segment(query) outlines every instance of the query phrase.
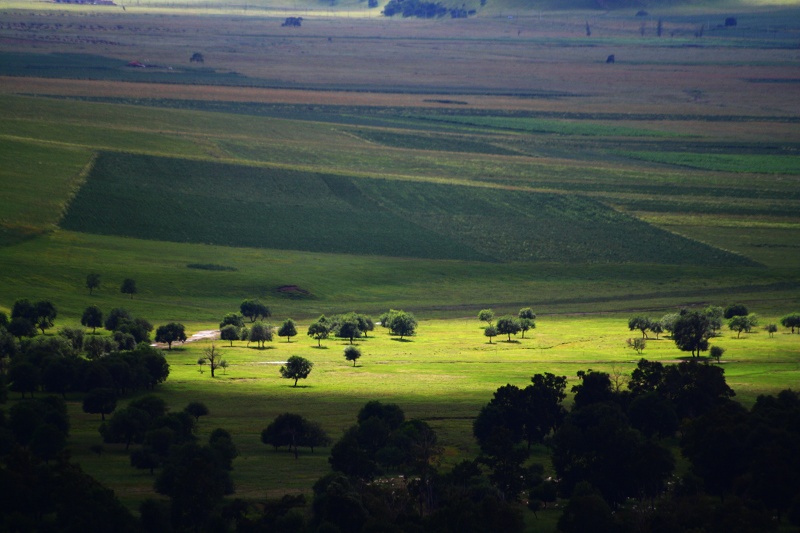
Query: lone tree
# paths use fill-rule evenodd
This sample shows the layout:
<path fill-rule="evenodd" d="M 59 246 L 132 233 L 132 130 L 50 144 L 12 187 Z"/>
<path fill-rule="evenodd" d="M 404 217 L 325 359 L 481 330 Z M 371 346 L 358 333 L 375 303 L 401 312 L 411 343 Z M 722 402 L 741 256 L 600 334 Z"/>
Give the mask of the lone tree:
<path fill-rule="evenodd" d="M 185 407 L 183 411 L 188 414 L 194 417 L 197 422 L 201 416 L 205 416 L 209 414 L 209 410 L 207 406 L 202 402 L 196 401 L 192 401 Z"/>
<path fill-rule="evenodd" d="M 634 339 L 627 339 L 626 343 L 628 347 L 634 349 L 640 356 L 646 347 L 646 339 L 642 338 L 638 338 Z"/>
<path fill-rule="evenodd" d="M 330 330 L 328 326 L 324 316 L 321 316 L 319 320 L 313 323 L 309 326 L 307 334 L 314 339 L 318 340 L 318 347 L 321 347 L 321 340 L 327 339 L 330 333 Z"/>
<path fill-rule="evenodd" d="M 295 380 L 293 387 L 296 387 L 299 379 L 306 379 L 310 373 L 313 367 L 313 363 L 305 358 L 298 356 L 289 357 L 285 366 L 281 366 L 280 373 L 283 378 Z"/>
<path fill-rule="evenodd" d="M 497 320 L 496 329 L 499 334 L 507 334 L 508 338 L 508 342 L 511 342 L 511 334 L 515 335 L 521 330 L 521 326 L 519 323 L 519 321 L 511 316 L 503 316 Z"/>
<path fill-rule="evenodd" d="M 130 298 L 133 299 L 133 295 L 138 293 L 138 291 L 135 280 L 130 278 L 126 278 L 122 283 L 120 290 L 121 293 L 130 295 Z"/>
<path fill-rule="evenodd" d="M 93 290 L 100 287 L 100 275 L 96 273 L 91 273 L 87 275 L 85 285 L 89 290 L 91 295 L 93 294 Z"/>
<path fill-rule="evenodd" d="M 173 342 L 185 342 L 187 338 L 184 325 L 174 322 L 157 327 L 155 338 L 156 342 L 168 344 L 168 350 L 171 350 L 171 346 Z"/>
<path fill-rule="evenodd" d="M 522 331 L 522 338 L 525 339 L 525 332 L 536 328 L 536 324 L 534 320 L 526 318 L 520 318 L 518 321 L 520 328 L 521 333 Z"/>
<path fill-rule="evenodd" d="M 352 363 L 355 368 L 356 361 L 362 356 L 361 352 L 359 348 L 351 345 L 352 346 L 347 346 L 344 350 L 344 355 L 346 360 L 354 362 Z"/>
<path fill-rule="evenodd" d="M 210 347 L 205 349 L 202 357 L 198 359 L 197 363 L 202 366 L 203 365 L 208 364 L 211 371 L 211 378 L 215 377 L 215 370 L 218 368 L 227 368 L 227 362 L 223 359 L 220 351 L 216 349 L 215 345 L 212 343 Z"/>
<path fill-rule="evenodd" d="M 490 309 L 484 309 L 478 312 L 478 318 L 480 321 L 487 322 L 487 325 L 491 325 L 491 323 L 494 318 L 494 312 Z"/>
<path fill-rule="evenodd" d="M 81 319 L 81 323 L 83 326 L 92 328 L 92 334 L 96 333 L 96 328 L 103 326 L 103 314 L 99 307 L 92 305 L 85 309 Z"/>
<path fill-rule="evenodd" d="M 257 320 L 263 320 L 271 316 L 271 310 L 257 299 L 245 299 L 240 305 L 240 311 L 243 316 L 249 318 L 251 322 L 255 322 Z"/>
<path fill-rule="evenodd" d="M 765 330 L 769 333 L 770 338 L 774 337 L 774 333 L 778 331 L 778 328 L 776 324 L 772 323 L 765 326 Z"/>
<path fill-rule="evenodd" d="M 202 53 L 198 52 L 194 52 L 190 58 L 190 62 L 193 62 L 204 63 L 204 57 Z"/>
<path fill-rule="evenodd" d="M 287 318 L 280 327 L 277 334 L 281 337 L 287 337 L 287 342 L 290 342 L 290 338 L 297 335 L 297 330 L 294 322 L 291 318 Z"/>

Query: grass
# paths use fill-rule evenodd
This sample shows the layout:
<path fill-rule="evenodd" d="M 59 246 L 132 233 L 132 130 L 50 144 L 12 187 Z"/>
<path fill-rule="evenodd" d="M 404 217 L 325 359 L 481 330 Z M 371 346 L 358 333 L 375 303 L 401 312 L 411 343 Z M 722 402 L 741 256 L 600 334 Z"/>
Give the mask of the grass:
<path fill-rule="evenodd" d="M 320 423 L 336 439 L 354 422 L 358 409 L 371 398 L 400 404 L 407 416 L 426 419 L 435 428 L 445 448 L 444 468 L 478 452 L 471 435 L 471 420 L 497 387 L 509 383 L 524 386 L 532 374 L 545 371 L 567 376 L 572 386 L 577 370 L 591 369 L 629 374 L 640 356 L 625 346 L 625 339 L 640 333 L 628 331 L 624 316 L 599 317 L 539 317 L 537 328 L 515 342 L 487 343 L 477 319 L 423 320 L 412 342 L 398 343 L 379 327 L 369 338 L 356 341 L 364 354 L 355 367 L 342 356 L 346 341 L 329 339 L 318 349 L 314 340 L 302 336 L 308 323 L 298 323 L 300 334 L 293 342 L 275 341 L 265 349 L 248 348 L 238 341 L 233 348 L 218 342 L 231 367 L 215 379 L 197 370 L 196 359 L 208 342 L 177 347 L 168 354 L 172 376 L 159 390 L 172 409 L 180 409 L 192 400 L 206 402 L 212 414 L 200 420 L 201 439 L 218 426 L 230 430 L 242 454 L 233 465 L 238 496 L 257 498 L 297 491 L 307 492 L 314 481 L 328 470 L 325 448 L 312 455 L 306 450 L 296 462 L 289 453 L 276 452 L 260 443 L 259 433 L 276 415 L 290 410 Z M 797 350 L 798 337 L 782 331 L 771 338 L 760 330 L 736 340 L 734 333 L 726 331 L 712 342 L 727 349 L 722 361 L 730 385 L 737 391 L 739 400 L 750 406 L 758 394 L 773 393 L 800 378 L 800 361 Z M 70 405 L 73 422 L 72 442 L 75 456 L 88 471 L 116 490 L 126 503 L 133 504 L 146 496 L 152 477 L 130 469 L 121 447 L 106 445 L 106 454 L 96 457 L 87 448 L 99 442 L 97 416 L 82 414 L 77 403 Z M 277 363 L 292 355 L 307 357 L 316 364 L 310 376 L 295 388 L 279 376 Z M 650 340 L 642 357 L 670 364 L 685 356 L 669 339 Z"/>
<path fill-rule="evenodd" d="M 794 175 L 800 173 L 800 156 L 783 155 L 783 156 L 715 154 L 702 154 L 685 152 L 681 153 L 657 152 L 622 152 L 622 155 L 639 159 L 674 165 L 686 166 L 699 169 L 743 173 L 787 174 Z"/>

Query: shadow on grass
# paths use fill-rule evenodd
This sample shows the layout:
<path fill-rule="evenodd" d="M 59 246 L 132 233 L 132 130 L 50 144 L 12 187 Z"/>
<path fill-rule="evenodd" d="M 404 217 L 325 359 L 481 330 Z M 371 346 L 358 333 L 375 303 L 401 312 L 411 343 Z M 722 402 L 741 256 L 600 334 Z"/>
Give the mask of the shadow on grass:
<path fill-rule="evenodd" d="M 313 349 L 326 350 L 330 348 L 327 346 L 312 346 Z"/>
<path fill-rule="evenodd" d="M 688 362 L 692 361 L 700 363 L 710 362 L 714 361 L 710 357 L 706 356 L 692 357 L 694 356 L 683 356 L 681 357 L 677 357 L 676 359 L 682 362 Z"/>
<path fill-rule="evenodd" d="M 294 389 L 301 389 L 314 388 L 313 386 L 307 385 L 301 385 L 297 384 L 299 385 L 291 385 L 287 386 L 287 388 Z"/>
<path fill-rule="evenodd" d="M 500 341 L 508 344 L 520 344 L 521 342 L 522 341 L 515 339 L 511 339 L 513 340 L 506 340 Z"/>
<path fill-rule="evenodd" d="M 248 349 L 260 351 L 269 350 L 275 349 L 274 346 L 265 346 L 261 347 L 255 346 L 249 346 Z"/>
<path fill-rule="evenodd" d="M 410 339 L 404 338 L 393 338 L 390 340 L 397 342 L 404 342 L 402 343 L 414 342 Z"/>

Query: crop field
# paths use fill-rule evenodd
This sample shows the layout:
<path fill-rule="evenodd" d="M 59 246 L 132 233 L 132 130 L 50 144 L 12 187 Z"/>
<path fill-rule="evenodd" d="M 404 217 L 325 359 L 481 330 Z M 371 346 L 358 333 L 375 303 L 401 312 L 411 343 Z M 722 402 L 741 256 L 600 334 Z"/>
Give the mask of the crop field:
<path fill-rule="evenodd" d="M 234 465 L 236 496 L 255 499 L 303 492 L 328 470 L 328 448 L 294 458 L 260 444 L 260 431 L 277 415 L 291 409 L 321 424 L 336 440 L 367 400 L 397 402 L 410 416 L 428 420 L 444 446 L 443 468 L 476 454 L 471 421 L 500 385 L 525 385 L 537 371 L 569 376 L 587 368 L 610 372 L 623 382 L 640 356 L 626 346 L 628 316 L 741 302 L 760 315 L 760 326 L 740 338 L 726 329 L 711 342 L 726 349 L 721 365 L 743 404 L 800 382 L 800 337 L 782 329 L 771 338 L 762 327 L 800 308 L 800 93 L 797 89 L 798 7 L 661 6 L 646 18 L 618 12 L 531 10 L 524 1 L 491 2 L 474 19 L 385 19 L 359 2 L 286 6 L 268 0 L 242 5 L 157 1 L 116 6 L 0 5 L 0 310 L 8 312 L 17 298 L 51 299 L 58 309 L 57 327 L 76 326 L 86 306 L 123 307 L 157 325 L 178 320 L 191 332 L 213 329 L 246 298 L 259 298 L 271 308 L 275 325 L 292 316 L 300 334 L 290 342 L 277 338 L 264 349 L 215 341 L 231 366 L 214 380 L 195 363 L 210 340 L 178 345 L 168 354 L 172 375 L 158 390 L 173 411 L 201 399 L 212 411 L 199 422 L 201 439 L 219 426 L 230 430 L 241 453 Z M 108 445 L 96 454 L 98 416 L 83 413 L 78 395 L 69 395 L 72 456 L 133 509 L 152 493 L 152 475 L 132 468 L 122 446 Z M 341 338 L 317 343 L 303 334 L 316 316 L 355 310 L 375 316 L 391 308 L 413 312 L 420 320 L 418 335 L 400 342 L 381 328 L 357 341 L 365 356 L 354 366 L 344 359 Z M 510 314 L 530 305 L 538 313 L 537 326 L 523 338 L 487 340 L 475 315 L 483 307 Z M 277 370 L 290 355 L 302 355 L 316 363 L 310 378 L 295 388 Z M 649 340 L 642 357 L 672 364 L 686 356 L 665 337 Z M 532 530 L 554 531 L 558 511 L 526 516 Z M 135 278 L 139 291 L 132 299 L 118 291 L 123 278 Z M 90 295 L 84 284 L 89 271 L 101 274 L 101 286 Z M 285 16 L 304 16 L 302 28 L 281 27 Z M 535 448 L 533 458 L 550 468 L 547 449 Z M 722 25 L 731 13 L 740 21 L 734 29 Z M 661 18 L 665 34 L 654 34 Z"/>

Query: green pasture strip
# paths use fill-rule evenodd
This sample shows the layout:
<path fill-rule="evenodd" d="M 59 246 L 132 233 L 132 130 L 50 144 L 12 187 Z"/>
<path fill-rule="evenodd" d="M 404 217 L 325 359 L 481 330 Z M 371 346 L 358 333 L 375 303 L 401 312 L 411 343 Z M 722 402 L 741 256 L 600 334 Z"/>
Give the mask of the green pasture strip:
<path fill-rule="evenodd" d="M 189 330 L 216 328 L 223 314 L 236 310 L 243 299 L 258 297 L 271 308 L 276 321 L 291 317 L 298 319 L 355 310 L 377 315 L 391 307 L 409 310 L 421 317 L 471 316 L 488 307 L 505 314 L 533 304 L 539 313 L 618 312 L 639 309 L 673 309 L 686 305 L 705 305 L 737 299 L 764 313 L 784 314 L 791 301 L 800 306 L 800 276 L 792 260 L 772 268 L 733 267 L 723 263 L 707 266 L 696 265 L 497 263 L 387 258 L 160 242 L 58 231 L 19 244 L 0 248 L 0 308 L 8 311 L 18 298 L 51 299 L 59 311 L 56 327 L 77 325 L 85 307 L 97 304 L 105 313 L 120 306 L 157 324 L 176 320 L 194 325 Z M 136 280 L 139 293 L 131 299 L 119 292 L 122 281 L 130 276 Z M 302 300 L 287 298 L 278 288 L 292 284 L 310 293 Z M 101 287 L 90 296 L 85 286 L 86 275 L 92 271 L 101 275 Z M 237 271 L 214 271 L 186 267 L 191 263 L 213 263 L 229 266 Z"/>
<path fill-rule="evenodd" d="M 0 187 L 3 191 L 0 203 L 0 243 L 6 245 L 22 238 L 55 228 L 70 197 L 79 186 L 87 171 L 92 158 L 92 152 L 82 148 L 6 139 L 0 138 Z"/>
<path fill-rule="evenodd" d="M 413 135 L 379 130 L 366 130 L 360 129 L 355 131 L 356 135 L 370 142 L 398 148 L 422 150 L 477 153 L 500 155 L 519 155 L 519 153 L 491 143 L 465 137 L 424 134 Z"/>
<path fill-rule="evenodd" d="M 628 331 L 626 317 L 538 317 L 536 329 L 510 343 L 497 338 L 491 345 L 482 334 L 482 326 L 475 317 L 449 320 L 422 320 L 417 335 L 404 343 L 393 339 L 380 327 L 367 338 L 356 341 L 364 355 L 354 367 L 342 357 L 346 341 L 329 339 L 319 349 L 313 340 L 298 335 L 291 343 L 276 340 L 261 350 L 238 343 L 216 342 L 230 366 L 213 380 L 207 371 L 201 373 L 195 362 L 209 342 L 180 346 L 167 353 L 171 368 L 170 379 L 158 389 L 172 410 L 179 410 L 191 401 L 204 401 L 211 413 L 199 421 L 199 437 L 204 440 L 215 427 L 228 428 L 241 454 L 234 462 L 234 475 L 238 496 L 252 498 L 298 491 L 307 493 L 315 480 L 330 470 L 326 460 L 330 449 L 302 450 L 298 461 L 284 451 L 276 451 L 260 443 L 260 431 L 279 414 L 292 411 L 319 423 L 336 440 L 353 422 L 362 404 L 374 399 L 400 404 L 408 418 L 426 419 L 437 432 L 446 454 L 442 466 L 445 470 L 461 460 L 474 457 L 478 450 L 471 433 L 472 420 L 497 388 L 508 383 L 524 387 L 534 373 L 548 372 L 568 376 L 568 389 L 578 382 L 576 372 L 586 368 L 629 375 L 640 357 L 670 365 L 685 357 L 669 338 L 650 339 L 642 356 L 627 348 L 624 340 L 640 333 Z M 781 330 L 773 339 L 760 329 L 739 339 L 727 330 L 711 342 L 726 349 L 722 365 L 739 401 L 751 406 L 758 394 L 773 394 L 794 384 L 800 375 L 799 336 Z M 68 397 L 72 422 L 71 443 L 74 459 L 131 505 L 151 493 L 153 477 L 130 467 L 122 445 L 104 445 L 105 453 L 96 456 L 88 448 L 101 442 L 97 431 L 99 416 L 82 413 L 78 397 Z M 293 388 L 290 381 L 279 378 L 278 367 L 291 355 L 302 355 L 316 364 L 308 379 Z M 297 329 L 304 330 L 308 323 L 302 321 Z M 777 318 L 764 315 L 764 322 Z"/>
<path fill-rule="evenodd" d="M 800 116 L 767 115 L 700 114 L 634 113 L 523 110 L 507 110 L 453 107 L 424 108 L 383 106 L 357 106 L 314 104 L 298 104 L 156 98 L 41 95 L 50 98 L 102 103 L 201 111 L 258 116 L 269 116 L 299 120 L 330 121 L 351 123 L 355 120 L 379 119 L 383 117 L 389 120 L 403 119 L 410 122 L 431 124 L 437 122 L 447 125 L 443 117 L 482 117 L 490 120 L 513 119 L 538 119 L 543 122 L 563 120 L 654 122 L 665 121 L 688 122 L 753 122 L 800 123 Z M 459 125 L 459 120 L 453 120 L 451 126 Z M 437 120 L 425 120 L 432 117 Z"/>
<path fill-rule="evenodd" d="M 349 178 L 344 176 L 115 153 L 101 153 L 84 187 L 79 191 L 60 225 L 68 230 L 177 242 L 202 242 L 225 245 L 420 258 L 483 260 L 679 263 L 710 264 L 721 260 L 728 264 L 753 265 L 751 261 L 676 236 L 581 197 L 416 182 Z"/>
<path fill-rule="evenodd" d="M 607 197 L 607 202 L 627 212 L 638 211 L 658 213 L 682 213 L 695 214 L 728 215 L 764 216 L 773 217 L 795 217 L 800 210 L 800 202 L 793 200 L 782 202 L 775 200 L 760 200 L 756 199 L 748 202 L 743 198 L 697 198 L 663 197 L 658 199 L 638 198 L 616 197 Z"/>
<path fill-rule="evenodd" d="M 743 155 L 698 153 L 682 152 L 678 153 L 670 152 L 640 151 L 634 152 L 620 151 L 620 155 L 643 160 L 708 170 L 743 173 L 786 174 L 800 174 L 800 156 L 788 155 L 759 155 L 751 154 Z"/>
<path fill-rule="evenodd" d="M 647 137 L 672 137 L 681 135 L 672 133 L 653 130 L 618 126 L 612 126 L 594 123 L 570 122 L 562 120 L 553 120 L 511 117 L 461 116 L 450 116 L 445 119 L 435 116 L 410 115 L 416 119 L 436 122 L 457 123 L 503 130 L 519 131 L 531 133 L 543 133 L 563 135 L 594 136 Z"/>

